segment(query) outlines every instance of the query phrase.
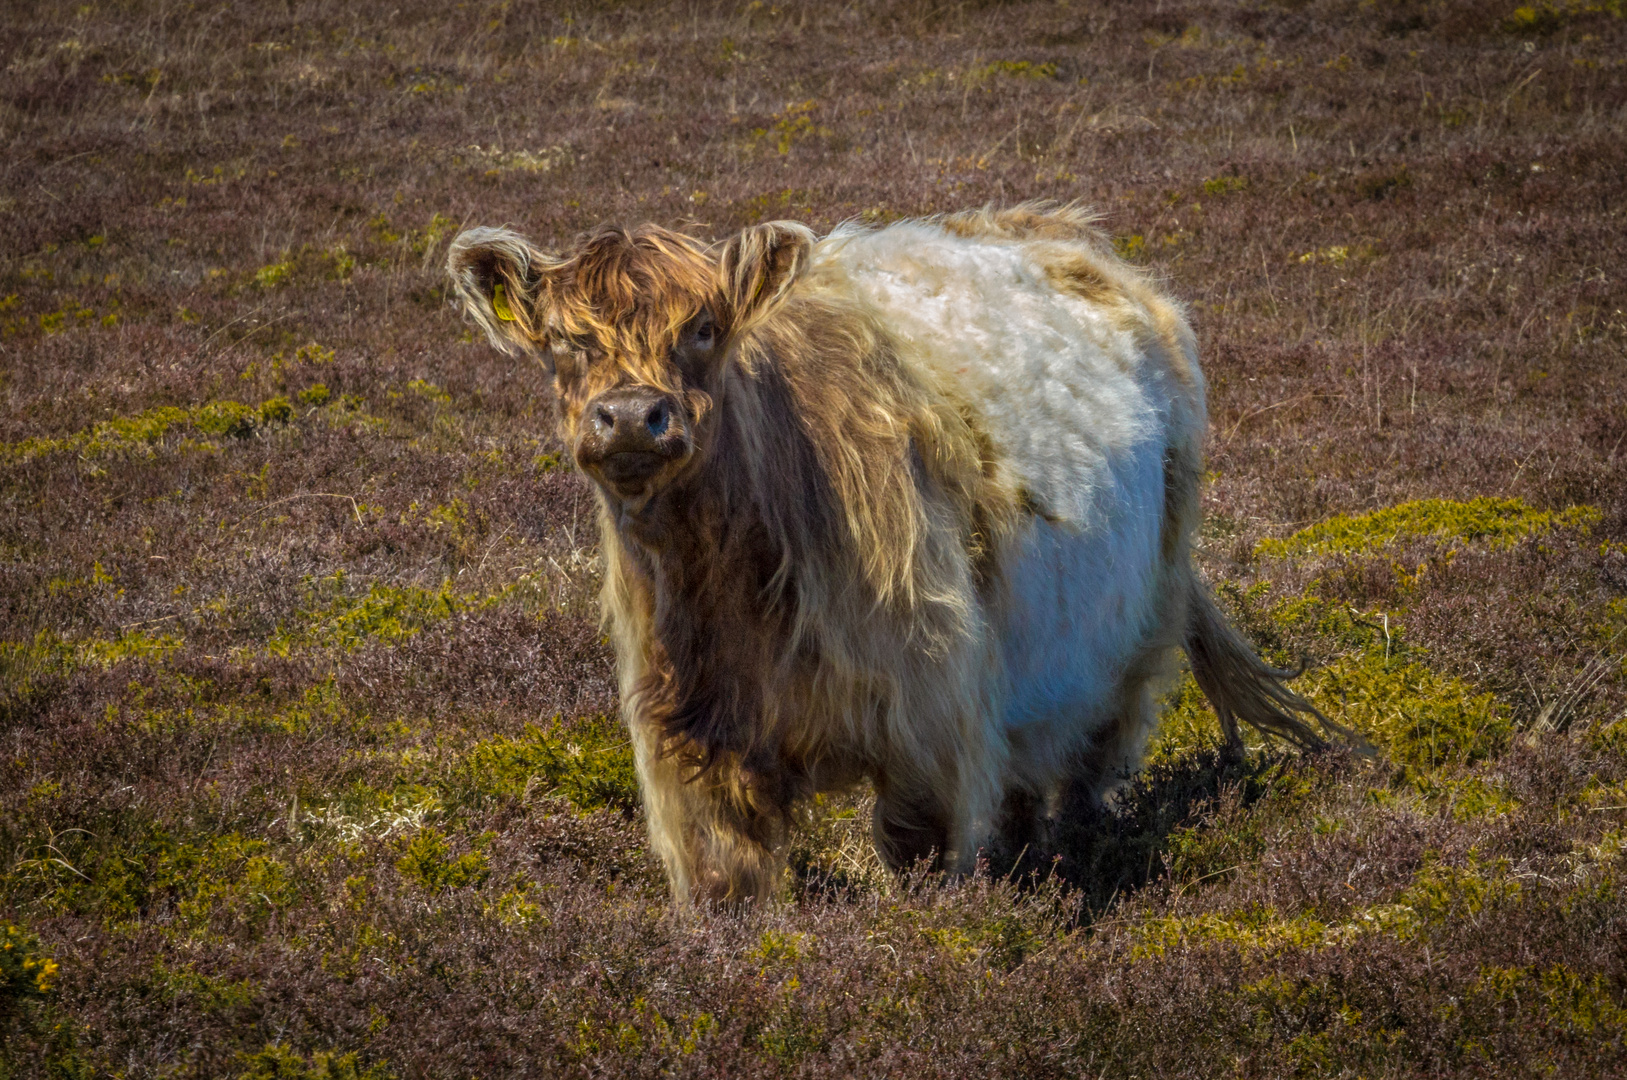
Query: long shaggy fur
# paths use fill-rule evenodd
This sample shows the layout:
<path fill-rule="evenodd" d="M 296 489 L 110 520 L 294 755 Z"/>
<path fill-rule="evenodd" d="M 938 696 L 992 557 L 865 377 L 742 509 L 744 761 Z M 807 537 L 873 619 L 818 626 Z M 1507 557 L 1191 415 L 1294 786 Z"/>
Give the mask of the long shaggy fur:
<path fill-rule="evenodd" d="M 715 248 L 653 226 L 599 230 L 564 257 L 544 254 L 508 230 L 470 230 L 453 245 L 449 269 L 463 303 L 500 348 L 537 355 L 554 371 L 563 437 L 582 446 L 603 396 L 636 387 L 680 404 L 685 453 L 634 499 L 585 466 L 599 483 L 606 576 L 603 598 L 653 841 L 678 896 L 733 901 L 771 896 L 779 886 L 787 827 L 798 800 L 869 778 L 876 788 L 876 844 L 894 867 L 924 856 L 963 870 L 996 828 L 997 813 L 1019 804 L 1042 816 L 1066 785 L 1105 797 L 1139 764 L 1177 648 L 1185 648 L 1234 745 L 1239 721 L 1309 746 L 1320 740 L 1301 717 L 1322 718 L 1227 625 L 1191 566 L 1190 539 L 1198 521 L 1205 409 L 1193 335 L 1176 307 L 1109 252 L 1080 209 L 1027 203 L 868 230 L 845 226 L 822 240 L 795 222 L 754 226 Z"/>

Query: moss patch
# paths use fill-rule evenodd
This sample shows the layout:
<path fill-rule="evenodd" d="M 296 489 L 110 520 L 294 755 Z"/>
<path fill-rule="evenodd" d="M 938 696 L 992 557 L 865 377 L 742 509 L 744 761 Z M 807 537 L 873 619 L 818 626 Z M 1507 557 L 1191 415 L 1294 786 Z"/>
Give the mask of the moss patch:
<path fill-rule="evenodd" d="M 1460 768 L 1499 754 L 1514 730 L 1507 707 L 1460 678 L 1432 670 L 1427 651 L 1410 643 L 1398 612 L 1363 613 L 1319 595 L 1319 583 L 1313 580 L 1304 594 L 1269 605 L 1261 602 L 1269 591 L 1267 582 L 1233 598 L 1242 609 L 1240 618 L 1271 663 L 1290 665 L 1298 658 L 1292 642 L 1313 639 L 1317 651 L 1332 651 L 1337 658 L 1326 665 L 1310 669 L 1293 685 L 1331 719 L 1350 727 L 1386 751 L 1394 761 L 1416 769 Z M 1175 699 L 1174 715 L 1182 726 L 1169 736 L 1171 745 L 1213 729 L 1203 711 L 1207 709 L 1196 689 L 1183 687 Z"/>
<path fill-rule="evenodd" d="M 1485 996 L 1500 1004 L 1529 1000 L 1537 1001 L 1548 1023 L 1572 1035 L 1597 1038 L 1620 1038 L 1627 1029 L 1627 1010 L 1614 999 L 1610 980 L 1596 973 L 1580 972 L 1566 965 L 1557 964 L 1544 967 L 1535 966 L 1521 968 L 1483 967 L 1473 989 L 1476 994 Z"/>
<path fill-rule="evenodd" d="M 1425 866 L 1399 898 L 1397 916 L 1391 927 L 1404 939 L 1428 935 L 1432 928 L 1441 928 L 1477 918 L 1492 909 L 1519 900 L 1523 887 L 1511 874 L 1507 860 L 1497 860 L 1488 864 L 1471 859 L 1467 866 L 1459 867 L 1432 863 Z"/>
<path fill-rule="evenodd" d="M 120 663 L 132 660 L 160 664 L 184 644 L 181 637 L 165 634 L 149 634 L 136 630 L 124 631 L 115 639 L 94 638 L 66 639 L 52 631 L 42 629 L 33 639 L 16 642 L 0 642 L 0 718 L 19 713 L 76 670 L 91 665 L 109 669 Z"/>
<path fill-rule="evenodd" d="M 279 628 L 267 643 L 267 652 L 284 657 L 300 647 L 325 647 L 349 651 L 371 640 L 400 641 L 460 611 L 481 605 L 482 601 L 454 594 L 448 580 L 435 589 L 372 584 L 364 595 L 354 595 L 344 592 L 348 576 L 341 570 L 322 578 L 308 578 L 304 584 L 307 607 L 301 610 L 296 621 Z"/>
<path fill-rule="evenodd" d="M 1165 712 L 1158 730 L 1148 747 L 1147 761 L 1154 763 L 1170 763 L 1198 751 L 1218 748 L 1224 741 L 1218 718 L 1191 674 L 1186 672 L 1178 686 L 1165 697 Z"/>
<path fill-rule="evenodd" d="M 1514 726 L 1506 711 L 1491 694 L 1478 694 L 1461 680 L 1434 672 L 1420 663 L 1373 648 L 1309 673 L 1299 686 L 1328 716 L 1357 730 L 1387 750 L 1395 761 L 1422 769 L 1469 765 L 1498 753 L 1507 742 Z"/>
<path fill-rule="evenodd" d="M 286 398 L 278 396 L 254 406 L 224 399 L 188 408 L 168 406 L 102 422 L 74 434 L 60 438 L 28 438 L 15 443 L 0 444 L 0 463 L 25 463 L 41 457 L 70 453 L 88 459 L 153 455 L 155 446 L 174 430 L 190 428 L 210 437 L 246 437 L 262 426 L 289 422 L 293 410 Z"/>
<path fill-rule="evenodd" d="M 1544 534 L 1556 528 L 1587 528 L 1602 519 L 1599 509 L 1589 506 L 1574 506 L 1559 512 L 1533 510 L 1520 499 L 1484 497 L 1462 502 L 1442 499 L 1417 500 L 1361 515 L 1339 515 L 1283 539 L 1265 538 L 1256 545 L 1255 554 L 1280 558 L 1303 555 L 1360 554 L 1375 550 L 1399 539 L 1431 537 L 1448 543 L 1482 541 L 1498 546 L 1508 546 L 1525 537 Z"/>
<path fill-rule="evenodd" d="M 1430 775 L 1419 777 L 1416 782 L 1418 790 L 1432 806 L 1460 822 L 1507 815 L 1518 810 L 1521 804 L 1500 785 L 1480 777 L 1450 778 Z"/>
<path fill-rule="evenodd" d="M 1128 942 L 1132 960 L 1163 957 L 1177 950 L 1220 947 L 1251 954 L 1272 955 L 1293 950 L 1313 950 L 1348 944 L 1362 935 L 1383 934 L 1405 941 L 1420 940 L 1504 905 L 1519 902 L 1523 892 L 1505 859 L 1486 864 L 1472 859 L 1465 867 L 1445 866 L 1432 861 L 1423 868 L 1395 902 L 1355 908 L 1342 919 L 1319 918 L 1309 912 L 1283 913 L 1267 905 L 1254 905 L 1238 910 L 1156 918 L 1130 924 L 1116 940 Z"/>
<path fill-rule="evenodd" d="M 1385 616 L 1382 623 L 1373 623 L 1313 595 L 1286 601 L 1270 609 L 1267 618 L 1279 628 L 1307 633 L 1337 648 L 1354 650 L 1325 666 L 1311 669 L 1293 685 L 1333 720 L 1349 726 L 1385 750 L 1396 762 L 1421 769 L 1466 766 L 1493 756 L 1506 745 L 1514 726 L 1506 708 L 1489 693 L 1480 693 L 1461 679 L 1431 670 L 1424 661 L 1424 651 L 1407 645 L 1402 624 Z M 1169 697 L 1166 717 L 1150 748 L 1149 761 L 1169 761 L 1191 751 L 1220 745 L 1221 735 L 1218 720 L 1189 674 Z M 1271 658 L 1288 663 L 1286 654 Z"/>
<path fill-rule="evenodd" d="M 1256 906 L 1247 910 L 1222 913 L 1206 913 L 1189 917 L 1171 917 L 1151 919 L 1131 927 L 1127 934 L 1131 943 L 1131 959 L 1160 958 L 1176 948 L 1224 944 L 1246 951 L 1274 952 L 1287 948 L 1316 948 L 1328 943 L 1329 928 L 1326 923 L 1303 914 L 1284 917 L 1268 906 Z"/>
<path fill-rule="evenodd" d="M 249 1008 L 258 997 L 259 989 L 251 980 L 227 980 L 213 977 L 199 972 L 189 965 L 174 969 L 160 960 L 154 964 L 153 979 L 165 1000 L 203 1011 L 212 1012 L 229 1012 Z"/>

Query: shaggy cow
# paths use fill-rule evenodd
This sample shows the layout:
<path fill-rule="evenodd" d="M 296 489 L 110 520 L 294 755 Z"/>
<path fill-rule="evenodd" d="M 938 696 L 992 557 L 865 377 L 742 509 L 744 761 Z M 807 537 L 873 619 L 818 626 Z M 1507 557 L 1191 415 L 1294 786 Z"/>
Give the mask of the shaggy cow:
<path fill-rule="evenodd" d="M 1230 628 L 1191 565 L 1207 413 L 1193 335 L 1178 308 L 1112 255 L 1081 210 L 1032 204 L 869 228 L 842 226 L 822 240 L 796 222 L 760 224 L 713 248 L 657 226 L 600 229 L 563 257 L 544 253 L 510 230 L 472 228 L 453 243 L 448 266 L 462 301 L 499 349 L 538 357 L 553 377 L 563 439 L 598 490 L 605 575 L 602 599 L 652 839 L 679 898 L 739 901 L 777 891 L 792 810 L 800 799 L 869 779 L 875 788 L 874 842 L 891 868 L 925 857 L 962 872 L 1000 830 L 1021 836 L 1053 812 L 1064 786 L 1105 798 L 1139 762 L 1158 718 L 1155 697 L 1182 646 L 1235 751 L 1239 720 L 1310 746 L 1320 741 L 1299 715 L 1321 717 Z"/>

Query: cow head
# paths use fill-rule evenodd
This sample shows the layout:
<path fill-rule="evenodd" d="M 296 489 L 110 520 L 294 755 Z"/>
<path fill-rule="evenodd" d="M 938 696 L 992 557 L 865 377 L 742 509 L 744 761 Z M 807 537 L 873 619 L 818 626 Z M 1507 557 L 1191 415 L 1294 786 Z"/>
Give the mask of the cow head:
<path fill-rule="evenodd" d="M 605 228 L 584 237 L 567 255 L 546 254 L 508 229 L 478 228 L 463 232 L 450 247 L 449 270 L 464 306 L 500 350 L 537 357 L 553 377 L 563 435 L 577 463 L 621 514 L 637 515 L 706 459 L 735 347 L 747 331 L 777 308 L 806 264 L 814 235 L 799 223 L 777 222 L 749 228 L 715 247 L 659 227 Z"/>

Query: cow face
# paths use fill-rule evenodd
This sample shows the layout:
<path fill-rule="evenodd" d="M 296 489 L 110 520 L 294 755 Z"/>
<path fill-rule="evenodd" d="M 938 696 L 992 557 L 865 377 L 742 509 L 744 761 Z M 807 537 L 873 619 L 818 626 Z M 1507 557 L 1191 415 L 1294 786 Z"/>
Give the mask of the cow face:
<path fill-rule="evenodd" d="M 562 434 L 576 462 L 620 513 L 637 515 L 706 460 L 734 348 L 748 331 L 783 302 L 804 266 L 814 237 L 803 225 L 781 222 L 751 228 L 715 247 L 652 225 L 633 229 L 605 228 L 584 238 L 564 257 L 545 254 L 509 230 L 480 228 L 462 233 L 452 245 L 448 266 L 463 304 L 500 350 L 534 355 L 553 376 Z"/>

